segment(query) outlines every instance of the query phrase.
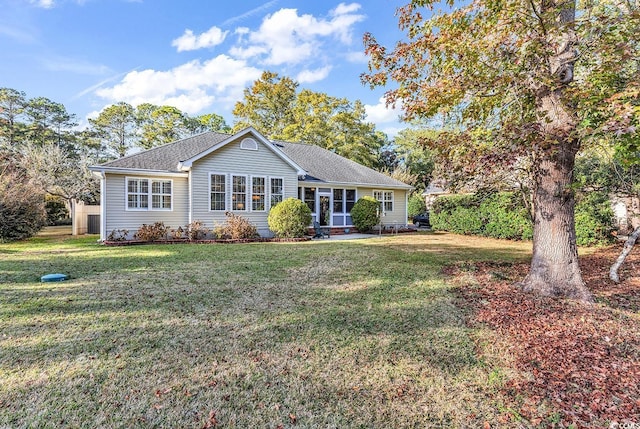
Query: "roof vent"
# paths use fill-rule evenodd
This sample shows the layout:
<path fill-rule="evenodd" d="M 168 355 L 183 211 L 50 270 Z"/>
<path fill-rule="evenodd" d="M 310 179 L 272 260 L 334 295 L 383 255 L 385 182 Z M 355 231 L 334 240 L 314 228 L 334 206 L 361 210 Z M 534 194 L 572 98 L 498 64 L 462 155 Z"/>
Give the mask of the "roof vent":
<path fill-rule="evenodd" d="M 241 141 L 240 147 L 241 149 L 250 150 L 258 150 L 258 146 L 256 141 L 252 138 L 246 138 Z"/>

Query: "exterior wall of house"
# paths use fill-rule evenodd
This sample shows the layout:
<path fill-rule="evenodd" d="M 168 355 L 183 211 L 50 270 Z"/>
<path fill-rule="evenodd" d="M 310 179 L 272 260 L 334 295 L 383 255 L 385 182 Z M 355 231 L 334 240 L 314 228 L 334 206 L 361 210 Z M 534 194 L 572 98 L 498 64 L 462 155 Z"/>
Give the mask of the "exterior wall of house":
<path fill-rule="evenodd" d="M 376 187 L 374 188 L 358 188 L 358 193 L 357 197 L 360 198 L 364 196 L 369 196 L 374 197 L 375 191 L 389 192 L 393 192 L 393 211 L 389 212 L 390 211 L 383 212 L 381 220 L 383 227 L 403 226 L 407 224 L 407 190 L 401 189 L 392 189 L 381 187 Z"/>
<path fill-rule="evenodd" d="M 105 238 L 114 230 L 129 230 L 129 237 L 133 235 L 142 224 L 152 224 L 156 222 L 163 222 L 167 227 L 175 228 L 188 224 L 188 182 L 186 177 L 142 176 L 106 173 L 105 178 L 105 207 L 104 232 Z M 170 210 L 155 210 L 127 209 L 127 178 L 172 180 L 172 206 Z"/>
<path fill-rule="evenodd" d="M 193 208 L 192 219 L 202 221 L 209 229 L 226 221 L 225 211 L 241 216 L 257 226 L 260 236 L 270 236 L 267 219 L 270 206 L 270 178 L 282 178 L 284 187 L 283 198 L 296 197 L 298 188 L 297 171 L 271 150 L 258 141 L 256 150 L 242 149 L 240 143 L 242 138 L 215 151 L 210 155 L 194 162 L 191 171 L 192 188 L 191 192 Z M 211 210 L 211 174 L 224 175 L 226 192 L 225 205 L 225 210 Z M 232 177 L 235 175 L 246 177 L 247 195 L 244 210 L 232 210 Z M 266 188 L 265 194 L 266 202 L 264 210 L 253 210 L 252 203 L 252 177 L 264 177 Z"/>

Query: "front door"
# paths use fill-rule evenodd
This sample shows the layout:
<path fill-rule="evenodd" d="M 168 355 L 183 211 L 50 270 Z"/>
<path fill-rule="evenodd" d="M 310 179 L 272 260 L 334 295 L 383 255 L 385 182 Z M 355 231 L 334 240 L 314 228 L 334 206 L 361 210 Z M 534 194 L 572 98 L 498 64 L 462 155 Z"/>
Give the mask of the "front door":
<path fill-rule="evenodd" d="M 319 198 L 319 222 L 321 226 L 330 226 L 331 212 L 331 208 L 330 195 L 323 195 L 321 194 Z"/>

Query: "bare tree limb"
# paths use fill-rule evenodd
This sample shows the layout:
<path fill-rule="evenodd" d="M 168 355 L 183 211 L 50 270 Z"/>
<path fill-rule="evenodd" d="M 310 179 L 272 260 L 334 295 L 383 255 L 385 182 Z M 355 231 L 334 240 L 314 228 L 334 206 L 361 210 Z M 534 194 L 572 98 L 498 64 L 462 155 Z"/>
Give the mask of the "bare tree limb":
<path fill-rule="evenodd" d="M 609 276 L 612 281 L 616 283 L 620 282 L 618 271 L 620 267 L 632 249 L 637 240 L 640 235 L 640 226 L 634 230 L 634 231 L 628 238 L 625 243 L 622 251 L 616 261 L 611 267 Z"/>

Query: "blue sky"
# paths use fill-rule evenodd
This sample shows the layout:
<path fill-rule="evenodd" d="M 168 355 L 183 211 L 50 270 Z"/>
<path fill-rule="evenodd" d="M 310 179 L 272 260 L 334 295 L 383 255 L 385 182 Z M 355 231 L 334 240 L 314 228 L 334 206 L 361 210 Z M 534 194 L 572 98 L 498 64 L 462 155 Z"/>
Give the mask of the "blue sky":
<path fill-rule="evenodd" d="M 403 38 L 397 27 L 396 8 L 404 4 L 405 0 L 361 0 L 356 2 L 283 0 L 260 1 L 246 0 L 0 0 L 0 86 L 24 91 L 30 97 L 43 96 L 64 104 L 69 112 L 76 114 L 81 124 L 111 103 L 125 101 L 135 105 L 144 102 L 173 105 L 192 115 L 211 112 L 223 115 L 229 124 L 233 123 L 232 111 L 234 103 L 242 98 L 242 91 L 267 70 L 295 79 L 305 88 L 352 100 L 358 99 L 367 105 L 368 119 L 391 136 L 406 126 L 397 121 L 398 113 L 385 109 L 381 99 L 384 89 L 371 90 L 361 84 L 359 76 L 368 69 L 363 53 L 362 36 L 367 30 L 388 46 Z"/>

